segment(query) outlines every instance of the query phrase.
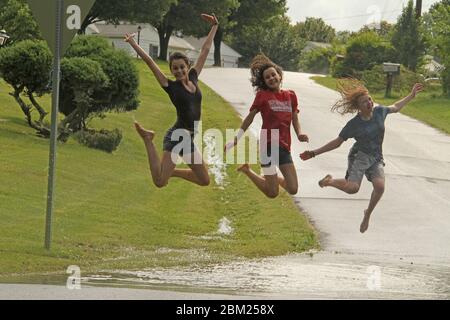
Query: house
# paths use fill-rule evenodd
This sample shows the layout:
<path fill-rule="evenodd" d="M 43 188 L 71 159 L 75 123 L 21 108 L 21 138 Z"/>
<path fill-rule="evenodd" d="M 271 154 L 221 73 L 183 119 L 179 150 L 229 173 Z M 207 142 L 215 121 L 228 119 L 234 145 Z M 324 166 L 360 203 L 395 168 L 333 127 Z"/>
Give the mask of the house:
<path fill-rule="evenodd" d="M 124 41 L 124 35 L 128 33 L 136 33 L 136 40 L 140 45 L 150 56 L 154 58 L 158 57 L 160 53 L 159 36 L 157 30 L 152 26 L 148 24 L 125 24 L 116 25 L 104 23 L 96 23 L 87 27 L 86 34 L 102 36 L 108 40 L 116 48 L 124 49 L 132 55 L 136 56 L 135 50 Z M 192 37 L 180 37 L 172 35 L 169 42 L 167 59 L 174 52 L 182 52 L 192 61 L 196 61 L 200 53 L 201 49 L 206 37 L 199 39 Z M 221 47 L 222 67 L 238 67 L 238 61 L 241 55 L 226 44 L 222 42 Z M 207 58 L 206 65 L 211 66 L 214 64 L 214 45 L 213 45 Z M 142 30 L 138 33 L 139 25 Z"/>
<path fill-rule="evenodd" d="M 243 56 L 239 54 L 239 53 L 224 43 L 222 41 L 221 46 L 221 67 L 236 68 L 238 67 L 239 58 Z M 196 49 L 196 50 L 188 52 L 188 56 L 192 61 L 196 61 L 201 51 L 201 49 L 207 37 L 200 38 L 190 37 L 184 37 L 182 38 Z M 210 66 L 214 65 L 214 55 L 215 49 L 213 44 L 206 61 L 205 65 Z"/>
<path fill-rule="evenodd" d="M 301 51 L 304 53 L 310 52 L 310 51 L 321 48 L 326 49 L 330 48 L 333 46 L 329 43 L 317 42 L 311 41 L 307 41 L 306 44 L 305 48 Z"/>
<path fill-rule="evenodd" d="M 442 71 L 443 71 L 445 67 L 441 64 L 436 61 L 433 56 L 429 55 L 425 55 L 424 60 L 425 58 L 425 64 L 424 64 L 423 68 L 425 72 L 425 76 L 428 78 L 432 78 L 439 77 Z"/>
<path fill-rule="evenodd" d="M 117 25 L 102 23 L 96 23 L 89 26 L 86 31 L 86 34 L 97 35 L 104 37 L 116 48 L 122 49 L 128 52 L 135 57 L 136 54 L 133 48 L 124 41 L 124 35 L 127 34 L 136 33 L 136 40 L 139 44 L 151 57 L 156 58 L 158 57 L 160 53 L 159 36 L 157 30 L 152 26 L 148 24 L 125 24 Z M 183 39 L 173 35 L 171 36 L 169 43 L 167 60 L 172 52 L 181 52 L 187 55 L 196 49 Z M 137 32 L 140 25 L 141 31 Z"/>

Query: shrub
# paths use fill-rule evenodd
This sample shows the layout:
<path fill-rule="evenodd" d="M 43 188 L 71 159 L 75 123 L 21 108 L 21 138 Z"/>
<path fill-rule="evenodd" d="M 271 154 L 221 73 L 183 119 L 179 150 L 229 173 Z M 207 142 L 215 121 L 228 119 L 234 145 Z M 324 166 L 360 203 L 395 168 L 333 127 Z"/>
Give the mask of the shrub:
<path fill-rule="evenodd" d="M 422 76 L 409 70 L 402 65 L 400 71 L 400 75 L 394 76 L 393 81 L 393 85 L 392 90 L 397 93 L 401 95 L 405 95 L 409 93 L 414 84 L 418 82 L 425 82 Z M 362 75 L 362 79 L 369 90 L 373 92 L 384 92 L 386 88 L 386 75 L 383 70 L 383 64 L 374 67 L 370 70 L 364 71 Z"/>
<path fill-rule="evenodd" d="M 363 71 L 372 69 L 376 65 L 386 62 L 392 62 L 396 61 L 396 56 L 395 51 L 391 45 L 373 31 L 368 31 L 357 34 L 349 40 L 344 59 L 340 61 L 333 59 L 331 65 L 331 69 L 333 76 L 338 77 L 350 76 L 360 79 Z"/>
<path fill-rule="evenodd" d="M 74 136 L 76 140 L 80 143 L 85 145 L 89 147 L 105 151 L 111 153 L 116 150 L 120 143 L 122 139 L 122 134 L 120 130 L 116 129 L 110 131 L 103 129 L 98 131 L 91 129 L 84 129 L 77 132 Z"/>
<path fill-rule="evenodd" d="M 300 71 L 305 72 L 325 74 L 329 74 L 330 68 L 330 59 L 334 56 L 334 52 L 332 49 L 324 48 L 318 48 L 303 54 L 300 60 L 299 67 Z"/>

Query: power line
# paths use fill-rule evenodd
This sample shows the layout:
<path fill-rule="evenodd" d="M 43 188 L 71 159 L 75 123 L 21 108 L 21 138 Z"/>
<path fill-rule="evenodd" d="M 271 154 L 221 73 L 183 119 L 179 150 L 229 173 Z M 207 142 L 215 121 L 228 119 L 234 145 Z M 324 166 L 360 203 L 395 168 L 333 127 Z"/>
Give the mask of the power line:
<path fill-rule="evenodd" d="M 364 14 L 349 16 L 339 17 L 323 18 L 321 19 L 327 21 L 334 20 L 339 20 L 353 18 L 360 17 L 371 16 L 375 13 L 367 13 L 369 14 Z M 387 13 L 399 12 L 403 10 L 401 9 L 396 9 L 398 10 L 393 10 L 389 11 L 379 12 L 380 15 Z"/>

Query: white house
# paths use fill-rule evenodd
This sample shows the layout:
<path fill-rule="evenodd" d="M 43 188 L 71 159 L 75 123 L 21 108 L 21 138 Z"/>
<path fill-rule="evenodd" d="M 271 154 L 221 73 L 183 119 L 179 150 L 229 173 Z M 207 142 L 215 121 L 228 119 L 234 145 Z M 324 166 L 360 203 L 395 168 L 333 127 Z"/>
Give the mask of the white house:
<path fill-rule="evenodd" d="M 142 48 L 154 58 L 158 57 L 160 53 L 159 36 L 157 30 L 152 26 L 148 24 L 127 24 L 115 25 L 103 23 L 96 23 L 89 26 L 86 31 L 86 34 L 97 35 L 104 37 L 116 48 L 124 49 L 134 56 L 136 55 L 135 51 L 124 41 L 124 35 L 128 33 L 136 33 L 136 39 Z M 197 60 L 206 37 L 199 39 L 192 37 L 178 37 L 172 34 L 169 43 L 167 60 L 172 52 L 182 52 L 193 62 Z M 238 67 L 238 60 L 241 56 L 240 54 L 224 43 L 222 42 L 221 47 L 222 67 Z M 213 45 L 205 65 L 212 66 L 214 63 L 214 45 Z M 139 25 L 142 30 L 138 33 Z"/>
<path fill-rule="evenodd" d="M 243 56 L 241 55 L 229 46 L 222 42 L 221 45 L 221 67 L 237 68 L 239 58 Z M 183 37 L 183 39 L 195 48 L 195 51 L 188 52 L 188 57 L 194 62 L 198 57 L 205 40 L 207 39 L 204 37 L 199 39 L 194 37 Z M 209 66 L 214 65 L 214 53 L 215 49 L 213 44 L 205 64 Z"/>
<path fill-rule="evenodd" d="M 159 42 L 159 36 L 157 30 L 152 26 L 148 24 L 141 24 L 137 25 L 133 24 L 126 24 L 116 25 L 101 23 L 96 23 L 89 26 L 86 31 L 86 34 L 97 35 L 102 36 L 112 43 L 113 47 L 127 50 L 132 56 L 136 55 L 135 51 L 129 44 L 124 41 L 124 35 L 128 33 L 136 33 L 136 41 L 138 41 L 141 47 L 154 58 L 158 57 L 160 53 Z M 172 35 L 169 42 L 168 52 L 168 56 L 175 51 L 181 52 L 187 55 L 190 52 L 196 49 L 183 39 Z M 141 31 L 137 32 L 140 25 Z"/>
<path fill-rule="evenodd" d="M 319 42 L 311 41 L 307 41 L 306 44 L 305 48 L 301 51 L 304 53 L 306 53 L 316 49 L 327 49 L 332 47 L 333 46 L 329 43 Z"/>

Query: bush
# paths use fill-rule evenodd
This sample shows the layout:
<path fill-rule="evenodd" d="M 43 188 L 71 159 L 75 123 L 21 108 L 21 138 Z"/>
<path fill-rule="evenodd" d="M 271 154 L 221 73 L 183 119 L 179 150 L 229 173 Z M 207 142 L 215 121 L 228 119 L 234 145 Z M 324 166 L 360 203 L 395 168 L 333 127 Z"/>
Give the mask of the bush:
<path fill-rule="evenodd" d="M 16 43 L 15 45 L 0 50 L 0 74 L 6 82 L 15 88 L 23 87 L 23 90 L 40 95 L 50 92 L 48 85 L 50 80 L 50 73 L 52 65 L 52 56 L 48 47 L 44 41 L 38 41 L 27 40 Z"/>
<path fill-rule="evenodd" d="M 334 55 L 334 51 L 330 48 L 331 49 L 325 48 L 319 48 L 310 51 L 302 55 L 300 60 L 299 67 L 300 71 L 304 72 L 324 74 L 329 74 L 330 68 L 330 60 Z"/>
<path fill-rule="evenodd" d="M 409 93 L 414 84 L 418 82 L 425 82 L 422 76 L 409 70 L 402 65 L 400 71 L 400 75 L 394 76 L 393 81 L 392 91 L 401 95 L 405 95 Z M 370 70 L 364 71 L 362 75 L 362 79 L 368 89 L 373 92 L 384 92 L 386 88 L 386 75 L 383 70 L 383 64 L 374 67 Z"/>
<path fill-rule="evenodd" d="M 52 64 L 52 56 L 50 51 L 44 41 L 40 41 L 24 40 L 26 41 L 16 42 L 11 46 L 0 49 L 0 74 L 3 78 L 13 89 L 12 95 L 21 109 L 29 126 L 34 129 L 39 136 L 46 137 L 50 136 L 50 131 L 44 123 L 44 119 L 47 113 L 36 99 L 36 96 L 40 96 L 50 92 L 50 72 Z M 32 114 L 36 110 L 40 117 L 34 121 Z M 26 96 L 31 104 L 26 103 L 24 96 Z"/>
<path fill-rule="evenodd" d="M 80 143 L 89 147 L 105 151 L 111 153 L 116 150 L 120 143 L 122 139 L 122 134 L 120 130 L 116 129 L 110 131 L 103 129 L 99 131 L 94 130 L 90 129 L 81 130 L 74 135 L 75 139 Z"/>
<path fill-rule="evenodd" d="M 66 54 L 66 58 L 81 57 L 88 58 L 99 63 L 103 71 L 107 76 L 109 80 L 108 85 L 96 90 L 92 96 L 93 100 L 90 107 L 93 112 L 120 111 L 131 111 L 137 109 L 139 103 L 138 99 L 139 91 L 139 81 L 137 69 L 133 63 L 132 58 L 126 53 L 120 50 L 114 50 L 105 39 L 94 36 L 78 36 L 73 41 Z M 65 114 L 69 113 L 75 109 L 75 104 L 64 106 Z"/>
<path fill-rule="evenodd" d="M 368 31 L 366 32 L 360 33 L 350 39 L 346 49 L 346 53 L 344 58 L 341 62 L 336 60 L 332 61 L 332 72 L 333 76 L 338 77 L 351 76 L 360 79 L 363 71 L 372 69 L 376 65 L 386 62 L 397 61 L 395 51 L 391 45 L 373 31 Z"/>

